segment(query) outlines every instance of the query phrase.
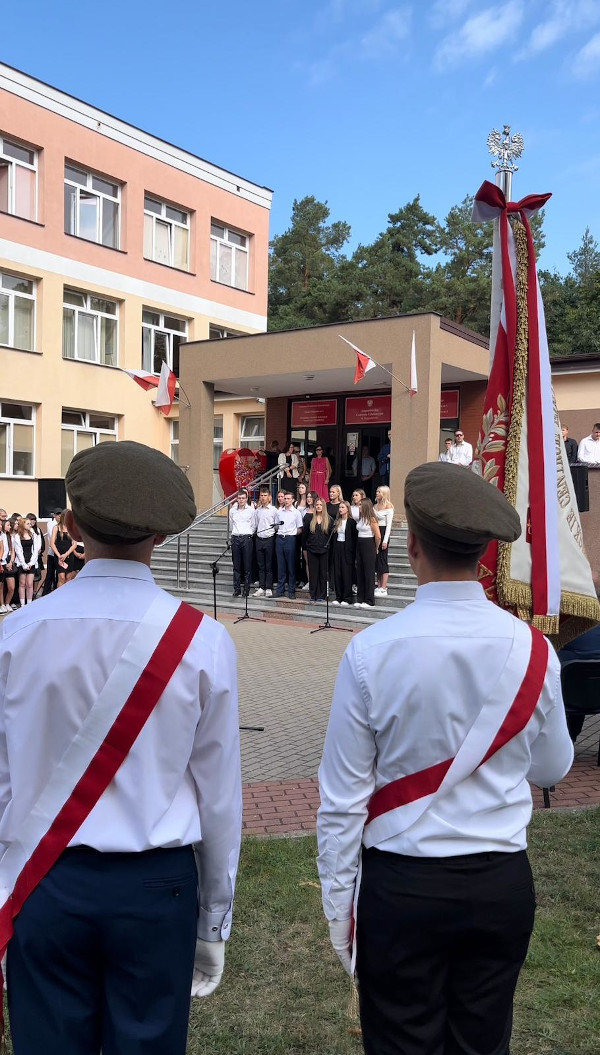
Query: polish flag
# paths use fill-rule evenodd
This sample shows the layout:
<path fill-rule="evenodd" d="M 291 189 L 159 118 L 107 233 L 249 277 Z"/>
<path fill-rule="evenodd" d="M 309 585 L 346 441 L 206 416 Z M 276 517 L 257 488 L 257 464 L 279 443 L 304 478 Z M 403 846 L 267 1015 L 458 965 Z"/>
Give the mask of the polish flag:
<path fill-rule="evenodd" d="M 411 356 L 410 385 L 409 392 L 411 397 L 415 395 L 418 391 L 417 380 L 416 353 L 415 331 L 413 329 L 412 337 Z"/>
<path fill-rule="evenodd" d="M 349 340 L 341 335 L 337 335 L 355 351 L 357 358 L 354 380 L 354 385 L 363 379 L 366 373 L 378 365 L 369 355 L 361 350 Z"/>
<path fill-rule="evenodd" d="M 166 362 L 163 362 L 158 380 L 157 391 L 155 402 L 156 407 L 160 409 L 165 416 L 169 415 L 174 399 L 177 380 L 174 373 L 169 368 Z"/>
<path fill-rule="evenodd" d="M 159 381 L 159 377 L 156 375 L 147 371 L 141 370 L 134 370 L 124 369 L 122 370 L 146 391 L 154 387 L 158 387 Z"/>

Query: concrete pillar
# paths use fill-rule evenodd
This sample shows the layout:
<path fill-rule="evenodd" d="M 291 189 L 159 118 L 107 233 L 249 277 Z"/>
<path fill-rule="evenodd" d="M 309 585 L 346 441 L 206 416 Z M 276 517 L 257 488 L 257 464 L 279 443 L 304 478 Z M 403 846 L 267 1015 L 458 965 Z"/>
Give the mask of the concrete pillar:
<path fill-rule="evenodd" d="M 194 491 L 198 513 L 213 505 L 213 468 L 214 410 L 214 385 L 194 378 L 191 371 L 183 376 L 182 370 L 182 382 L 191 404 L 191 410 L 182 403 L 180 407 L 180 466 L 189 466 L 188 475 Z"/>
<path fill-rule="evenodd" d="M 390 489 L 397 516 L 404 518 L 403 499 L 405 477 L 412 468 L 437 456 L 437 448 L 439 433 L 439 406 L 440 376 L 439 367 L 432 369 L 431 358 L 431 320 L 429 316 L 415 317 L 415 332 L 418 392 L 412 398 L 400 382 L 394 379 L 392 383 L 392 454 L 390 464 Z M 403 338 L 402 345 L 395 349 L 392 361 L 392 372 L 406 385 L 410 385 L 410 367 L 412 332 L 407 331 Z"/>

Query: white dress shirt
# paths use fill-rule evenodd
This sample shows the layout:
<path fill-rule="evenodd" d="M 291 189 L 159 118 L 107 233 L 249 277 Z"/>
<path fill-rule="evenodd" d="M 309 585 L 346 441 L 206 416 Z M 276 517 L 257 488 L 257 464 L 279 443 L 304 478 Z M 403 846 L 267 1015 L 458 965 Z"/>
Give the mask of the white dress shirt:
<path fill-rule="evenodd" d="M 253 535 L 256 529 L 256 510 L 250 505 L 246 505 L 242 510 L 237 504 L 229 511 L 229 519 L 231 535 Z"/>
<path fill-rule="evenodd" d="M 279 520 L 278 510 L 271 504 L 265 506 L 258 506 L 256 510 L 256 523 L 257 537 L 265 539 L 274 536 Z"/>
<path fill-rule="evenodd" d="M 278 537 L 285 537 L 294 536 L 298 533 L 298 529 L 303 529 L 303 520 L 301 514 L 293 505 L 292 507 L 279 509 L 277 518 L 278 528 Z"/>
<path fill-rule="evenodd" d="M 126 852 L 198 844 L 200 893 L 199 937 L 210 940 L 228 937 L 241 831 L 241 786 L 235 648 L 226 630 L 206 614 L 187 652 L 116 775 L 69 845 L 89 845 L 101 851 Z M 96 559 L 87 563 L 73 582 L 4 619 L 0 631 L 0 843 L 5 846 L 17 839 L 21 826 L 82 723 L 158 591 L 149 568 L 134 561 Z M 32 662 L 32 656 L 43 657 L 42 665 Z"/>
<path fill-rule="evenodd" d="M 349 918 L 369 799 L 376 790 L 407 774 L 415 773 L 454 756 L 511 657 L 515 618 L 488 600 L 479 582 L 463 582 L 435 582 L 419 587 L 414 604 L 358 634 L 348 646 L 339 668 L 319 775 L 321 800 L 318 816 L 319 865 L 325 913 L 329 919 Z M 492 851 L 511 852 L 524 849 L 532 805 L 528 780 L 545 787 L 561 780 L 572 764 L 573 748 L 567 729 L 560 685 L 560 665 L 552 648 L 541 697 L 528 726 L 454 789 L 438 797 L 412 826 L 375 844 L 379 849 L 410 856 L 442 857 Z"/>
<path fill-rule="evenodd" d="M 41 547 L 41 537 L 37 533 L 32 531 L 31 534 L 33 542 L 31 558 L 29 562 L 26 563 L 22 546 L 22 541 L 18 533 L 14 537 L 14 544 L 15 562 L 17 566 L 25 570 L 32 571 L 35 569 Z"/>
<path fill-rule="evenodd" d="M 594 466 L 600 466 L 600 439 L 594 440 L 590 433 L 590 436 L 583 438 L 579 444 L 578 453 L 578 461 L 581 463 Z"/>
<path fill-rule="evenodd" d="M 464 440 L 459 443 L 455 442 L 449 451 L 449 457 L 447 460 L 453 463 L 465 466 L 469 466 L 473 460 L 473 448 L 471 444 Z"/>

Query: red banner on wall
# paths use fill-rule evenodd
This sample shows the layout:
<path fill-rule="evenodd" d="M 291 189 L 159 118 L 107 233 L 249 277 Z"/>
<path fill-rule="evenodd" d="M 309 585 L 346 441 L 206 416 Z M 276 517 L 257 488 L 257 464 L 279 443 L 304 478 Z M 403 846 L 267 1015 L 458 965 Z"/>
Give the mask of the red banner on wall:
<path fill-rule="evenodd" d="M 345 425 L 353 425 L 387 423 L 391 423 L 391 395 L 348 397 L 345 401 Z"/>
<path fill-rule="evenodd" d="M 451 419 L 455 419 L 459 417 L 459 403 L 460 389 L 441 390 L 440 409 L 440 420 Z"/>
<path fill-rule="evenodd" d="M 311 428 L 319 426 L 333 426 L 337 424 L 337 399 L 326 400 L 304 401 L 292 402 L 291 417 L 291 428 Z"/>

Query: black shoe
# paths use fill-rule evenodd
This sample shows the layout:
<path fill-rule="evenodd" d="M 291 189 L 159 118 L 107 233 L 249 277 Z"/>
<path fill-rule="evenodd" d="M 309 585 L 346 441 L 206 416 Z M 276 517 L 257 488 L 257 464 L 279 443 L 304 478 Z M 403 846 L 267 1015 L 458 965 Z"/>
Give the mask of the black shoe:
<path fill-rule="evenodd" d="M 289 594 L 289 598 L 290 600 L 294 600 L 296 599 L 296 595 L 294 594 Z"/>
<path fill-rule="evenodd" d="M 240 597 L 241 595 L 240 591 L 234 591 L 232 595 L 234 597 Z"/>

